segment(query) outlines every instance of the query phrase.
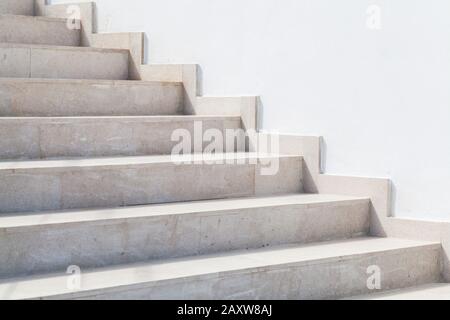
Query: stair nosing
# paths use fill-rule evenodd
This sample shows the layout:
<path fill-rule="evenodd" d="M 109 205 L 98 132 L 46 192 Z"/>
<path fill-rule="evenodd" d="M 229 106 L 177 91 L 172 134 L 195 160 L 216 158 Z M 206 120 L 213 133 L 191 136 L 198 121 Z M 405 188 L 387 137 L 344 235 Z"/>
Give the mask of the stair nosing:
<path fill-rule="evenodd" d="M 334 208 L 338 206 L 347 206 L 371 202 L 369 198 L 343 196 L 337 195 L 313 194 L 287 194 L 287 195 L 259 197 L 204 200 L 198 201 L 191 201 L 123 207 L 82 209 L 63 210 L 42 212 L 36 212 L 23 214 L 19 213 L 0 215 L 0 230 L 21 232 L 19 230 L 36 227 L 42 227 L 84 223 L 118 224 L 122 222 L 140 219 L 174 216 L 194 215 L 209 216 L 224 214 L 238 210 L 247 210 L 263 208 L 282 208 L 287 207 L 310 208 L 317 208 L 321 207 Z M 249 205 L 244 203 L 246 201 L 259 201 L 269 199 L 281 199 L 287 201 L 276 203 L 258 203 Z M 234 206 L 227 207 L 219 206 L 225 202 L 235 202 Z M 209 203 L 212 205 L 219 205 L 215 209 L 207 206 L 197 207 Z M 332 197 L 329 199 L 322 199 L 314 200 L 314 197 Z M 299 198 L 295 200 L 288 199 L 292 197 Z M 16 221 L 20 219 L 20 223 Z M 172 210 L 167 211 L 168 208 Z"/>

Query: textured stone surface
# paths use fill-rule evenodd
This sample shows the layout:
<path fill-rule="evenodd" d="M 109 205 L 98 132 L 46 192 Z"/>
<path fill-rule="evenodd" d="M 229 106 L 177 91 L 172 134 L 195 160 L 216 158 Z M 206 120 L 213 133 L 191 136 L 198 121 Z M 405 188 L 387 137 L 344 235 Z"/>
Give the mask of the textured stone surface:
<path fill-rule="evenodd" d="M 0 79 L 0 116 L 9 117 L 26 116 L 30 117 L 65 116 L 129 116 L 152 115 L 171 115 L 183 113 L 183 87 L 181 83 L 161 82 L 116 81 L 102 80 L 80 80 L 36 79 L 5 79 Z"/>
<path fill-rule="evenodd" d="M 140 67 L 144 60 L 144 41 L 145 37 L 144 33 L 137 32 L 131 33 L 119 32 L 121 33 L 99 33 L 91 35 L 90 43 L 90 47 L 124 49 L 129 50 L 129 79 L 134 80 L 141 80 L 142 78 L 140 75 Z"/>
<path fill-rule="evenodd" d="M 66 24 L 67 19 L 63 19 L 40 17 L 21 16 L 9 15 L 0 15 L 0 42 L 28 44 L 38 44 L 64 46 L 79 46 L 80 42 L 81 30 L 69 29 Z"/>
<path fill-rule="evenodd" d="M 77 265 L 83 268 L 97 267 L 156 259 L 213 253 L 232 250 L 264 247 L 290 243 L 302 243 L 349 238 L 368 234 L 369 226 L 369 200 L 331 195 L 298 195 L 235 199 L 154 205 L 138 207 L 61 212 L 53 212 L 29 215 L 0 217 L 0 277 L 64 270 L 68 265 Z M 33 252 L 33 255 L 23 255 L 22 252 Z"/>
<path fill-rule="evenodd" d="M 30 16 L 34 15 L 34 0 L 1 0 L 0 3 L 0 14 L 22 15 L 26 15 Z"/>
<path fill-rule="evenodd" d="M 257 176 L 261 175 L 261 170 L 274 162 L 280 167 L 276 175 L 271 176 L 273 193 L 293 193 L 303 191 L 301 174 L 302 158 L 293 156 L 282 157 L 260 156 L 253 154 L 231 154 L 225 159 L 220 155 L 205 157 L 201 155 L 180 157 L 160 156 L 66 160 L 11 162 L 0 162 L 0 213 L 12 212 L 122 206 L 180 201 L 201 200 L 259 195 Z M 267 188 L 263 192 L 270 192 Z"/>
<path fill-rule="evenodd" d="M 0 46 L 0 77 L 38 78 L 67 79 L 97 79 L 120 80 L 128 79 L 128 58 L 129 54 L 127 50 L 109 49 L 100 49 L 77 47 L 47 46 L 41 45 L 31 45 L 2 43 Z"/>
<path fill-rule="evenodd" d="M 300 246 L 286 246 L 248 251 L 231 252 L 215 255 L 154 262 L 137 265 L 127 265 L 83 272 L 81 280 L 81 291 L 72 292 L 67 287 L 67 274 L 57 274 L 36 278 L 9 280 L 0 284 L 0 297 L 7 299 L 41 298 L 126 299 L 327 299 L 341 298 L 347 296 L 368 293 L 367 282 L 367 268 L 375 264 L 384 270 L 382 285 L 383 290 L 412 286 L 439 280 L 439 260 L 440 244 L 394 239 L 378 239 L 364 238 L 358 239 Z"/>
<path fill-rule="evenodd" d="M 190 149 L 184 151 L 191 153 L 194 149 L 194 132 L 198 131 L 201 139 L 204 131 L 215 130 L 225 138 L 226 130 L 237 130 L 241 128 L 241 121 L 239 117 L 202 117 L 174 116 L 120 117 L 83 117 L 33 118 L 0 118 L 0 159 L 36 159 L 66 157 L 93 157 L 154 155 L 171 154 L 174 147 L 179 144 L 180 140 L 171 141 L 172 135 L 176 130 L 184 130 L 190 140 Z M 246 150 L 241 147 L 238 151 L 242 152 Z M 205 147 L 211 142 L 205 142 Z M 203 129 L 196 130 L 196 126 Z"/>

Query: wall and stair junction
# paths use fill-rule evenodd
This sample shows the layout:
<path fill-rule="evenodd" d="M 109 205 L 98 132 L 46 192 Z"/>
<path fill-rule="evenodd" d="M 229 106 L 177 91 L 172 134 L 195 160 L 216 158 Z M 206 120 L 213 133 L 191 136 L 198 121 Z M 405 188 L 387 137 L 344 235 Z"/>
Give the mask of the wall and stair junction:
<path fill-rule="evenodd" d="M 143 35 L 134 33 L 112 34 L 95 34 L 92 3 L 81 3 L 81 29 L 68 29 L 66 25 L 66 6 L 28 0 L 0 0 L 0 299 L 320 299 L 420 297 L 420 293 L 449 294 L 445 284 L 446 262 L 441 241 L 395 237 L 383 233 L 388 217 L 389 180 L 327 176 L 320 172 L 320 138 L 281 136 L 279 152 L 261 153 L 251 142 L 227 153 L 202 156 L 194 144 L 174 160 L 172 134 L 177 128 L 194 135 L 196 123 L 220 133 L 236 129 L 256 130 L 256 97 L 201 97 L 196 65 L 142 65 Z M 68 286 L 66 269 L 76 265 L 81 272 L 81 285 L 75 288 Z M 381 286 L 374 289 L 368 285 L 373 270 L 380 272 Z M 274 175 L 262 175 L 264 165 L 275 162 L 280 166 Z"/>

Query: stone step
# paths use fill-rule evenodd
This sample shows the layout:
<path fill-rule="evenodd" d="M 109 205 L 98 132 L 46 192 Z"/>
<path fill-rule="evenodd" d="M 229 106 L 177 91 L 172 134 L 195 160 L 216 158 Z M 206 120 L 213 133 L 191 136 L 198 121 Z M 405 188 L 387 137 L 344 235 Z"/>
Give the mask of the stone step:
<path fill-rule="evenodd" d="M 80 46 L 81 30 L 71 29 L 67 26 L 67 19 L 13 15 L 0 14 L 0 42 L 5 43 L 36 44 L 63 46 Z"/>
<path fill-rule="evenodd" d="M 274 299 L 334 299 L 369 292 L 367 281 L 369 276 L 367 270 L 376 264 L 382 271 L 382 283 L 385 290 L 410 286 L 434 281 L 440 277 L 439 257 L 441 248 L 440 244 L 397 239 L 360 238 L 354 239 L 304 245 L 292 245 L 243 251 L 235 251 L 213 255 L 165 260 L 131 265 L 125 265 L 89 270 L 81 270 L 81 281 L 72 281 L 66 273 L 16 279 L 3 281 L 0 285 L 0 299 L 188 299 L 219 299 L 224 300 L 247 299 L 267 300 Z M 75 286 L 78 282 L 80 287 Z"/>
<path fill-rule="evenodd" d="M 182 140 L 186 142 L 190 149 L 185 148 L 184 153 L 190 153 L 194 152 L 195 134 L 198 133 L 198 141 L 202 142 L 204 133 L 213 130 L 225 137 L 228 129 L 229 134 L 241 129 L 241 117 L 191 116 L 119 116 L 115 117 L 8 117 L 0 118 L 0 159 L 38 159 L 72 157 L 98 157 L 156 155 L 171 154 L 175 146 L 180 144 Z M 179 129 L 189 135 L 182 139 L 176 136 L 172 142 L 172 135 Z M 230 142 L 230 149 L 221 150 L 245 152 L 245 142 L 236 150 Z M 205 147 L 212 142 L 203 142 Z M 237 147 L 238 143 L 233 144 Z"/>
<path fill-rule="evenodd" d="M 302 157 L 289 156 L 260 155 L 252 153 L 170 156 L 119 157 L 113 158 L 48 160 L 44 161 L 0 162 L 0 213 L 85 208 L 111 207 L 198 200 L 217 199 L 302 192 Z"/>
<path fill-rule="evenodd" d="M 158 82 L 128 81 L 88 80 L 25 79 L 7 78 L 0 78 L 0 117 L 7 116 L 11 117 L 24 116 L 34 117 L 61 116 L 127 116 L 150 115 L 171 115 L 183 113 L 183 87 L 181 83 Z"/>
<path fill-rule="evenodd" d="M 450 284 L 446 283 L 433 283 L 415 287 L 403 289 L 396 290 L 392 290 L 387 292 L 377 293 L 355 297 L 347 300 L 415 300 L 413 301 L 422 300 L 450 300 Z"/>
<path fill-rule="evenodd" d="M 35 0 L 1 0 L 0 3 L 0 14 L 24 15 L 33 16 L 34 14 L 34 10 Z"/>
<path fill-rule="evenodd" d="M 120 49 L 106 49 L 82 47 L 55 46 L 22 44 L 0 43 L 0 77 L 31 78 L 72 79 L 95 79 L 124 80 L 128 79 L 128 67 L 129 51 Z"/>
<path fill-rule="evenodd" d="M 369 200 L 345 196 L 310 194 L 294 194 L 280 196 L 219 200 L 214 200 L 110 209 L 52 212 L 27 215 L 0 216 L 0 278 L 41 273 L 60 271 L 71 265 L 77 265 L 83 268 L 93 268 L 145 261 L 153 259 L 170 258 L 234 250 L 265 247 L 293 243 L 308 243 L 320 241 L 350 238 L 369 234 Z M 25 252 L 34 252 L 26 256 Z"/>

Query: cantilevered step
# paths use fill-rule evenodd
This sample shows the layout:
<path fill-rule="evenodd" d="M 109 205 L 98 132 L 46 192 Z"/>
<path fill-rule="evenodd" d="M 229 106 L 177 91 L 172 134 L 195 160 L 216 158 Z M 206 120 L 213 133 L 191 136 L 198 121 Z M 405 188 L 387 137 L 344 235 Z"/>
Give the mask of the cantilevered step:
<path fill-rule="evenodd" d="M 0 77 L 37 78 L 68 79 L 98 79 L 121 80 L 128 79 L 128 62 L 129 54 L 128 50 L 114 49 L 105 49 L 85 47 L 74 47 L 0 43 Z"/>
<path fill-rule="evenodd" d="M 35 0 L 1 0 L 0 3 L 0 14 L 26 15 L 33 16 L 34 12 Z"/>
<path fill-rule="evenodd" d="M 382 285 L 385 290 L 426 283 L 438 279 L 440 272 L 439 260 L 440 244 L 394 239 L 361 238 L 357 239 L 297 246 L 293 245 L 247 251 L 228 252 L 215 255 L 157 261 L 135 265 L 126 265 L 93 270 L 81 270 L 81 288 L 67 286 L 68 279 L 65 273 L 29 278 L 7 280 L 0 284 L 0 299 L 7 299 L 193 299 L 332 299 L 370 292 L 367 283 L 369 267 L 376 265 L 382 270 Z"/>
<path fill-rule="evenodd" d="M 241 117 L 178 116 L 149 116 L 127 117 L 120 116 L 118 117 L 47 117 L 33 118 L 21 117 L 11 118 L 5 117 L 0 119 L 0 159 L 39 159 L 63 157 L 94 157 L 117 156 L 161 155 L 172 153 L 174 146 L 184 143 L 190 148 L 184 148 L 184 153 L 190 153 L 194 152 L 195 138 L 206 147 L 211 141 L 203 141 L 203 134 L 209 130 L 214 130 L 215 134 L 221 133 L 224 143 L 227 131 L 234 133 L 241 128 Z M 238 150 L 230 143 L 230 149 L 221 150 L 238 151 L 245 151 L 245 143 L 241 143 Z M 177 132 L 187 135 L 184 139 L 176 134 L 172 142 L 172 135 Z M 233 145 L 237 147 L 237 142 Z M 244 141 L 245 137 L 240 140 Z"/>
<path fill-rule="evenodd" d="M 235 250 L 273 246 L 292 243 L 303 243 L 350 238 L 369 234 L 369 199 L 333 195 L 305 194 L 294 194 L 279 196 L 203 201 L 96 210 L 51 212 L 27 215 L 0 216 L 0 278 L 59 271 L 73 265 L 89 268 L 145 261 L 162 258 L 170 258 Z M 33 251 L 31 255 L 22 254 Z"/>
<path fill-rule="evenodd" d="M 150 115 L 171 115 L 183 113 L 183 87 L 181 83 L 132 81 L 86 80 L 29 79 L 0 78 L 0 116 L 16 117 L 21 116 L 37 117 L 80 116 L 127 116 Z"/>
<path fill-rule="evenodd" d="M 450 300 L 450 284 L 446 283 L 434 283 L 415 287 L 379 293 L 372 293 L 374 294 L 359 296 L 348 300 Z"/>
<path fill-rule="evenodd" d="M 302 192 L 302 158 L 297 156 L 279 156 L 238 153 L 232 154 L 169 156 L 155 156 L 37 161 L 9 162 L 0 162 L 0 213 L 15 212 L 120 206 L 239 197 Z"/>
<path fill-rule="evenodd" d="M 44 17 L 37 17 L 14 15 L 0 14 L 0 42 L 7 43 L 38 44 L 64 46 L 80 46 L 81 31 L 78 29 L 69 28 L 67 24 L 67 19 L 52 18 Z"/>

